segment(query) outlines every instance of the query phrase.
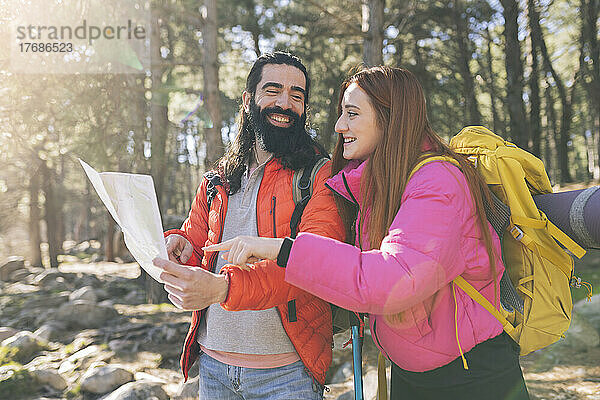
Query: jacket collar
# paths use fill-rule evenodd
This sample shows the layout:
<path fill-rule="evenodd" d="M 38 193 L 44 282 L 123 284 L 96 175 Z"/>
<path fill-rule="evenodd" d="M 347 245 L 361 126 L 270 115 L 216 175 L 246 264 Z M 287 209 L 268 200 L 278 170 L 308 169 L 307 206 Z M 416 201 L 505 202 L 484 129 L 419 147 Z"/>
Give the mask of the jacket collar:
<path fill-rule="evenodd" d="M 362 173 L 366 165 L 366 161 L 358 160 L 350 160 L 344 168 L 334 176 L 326 181 L 326 185 L 333 191 L 356 205 L 360 201 L 361 197 L 360 189 L 361 185 L 361 179 Z"/>

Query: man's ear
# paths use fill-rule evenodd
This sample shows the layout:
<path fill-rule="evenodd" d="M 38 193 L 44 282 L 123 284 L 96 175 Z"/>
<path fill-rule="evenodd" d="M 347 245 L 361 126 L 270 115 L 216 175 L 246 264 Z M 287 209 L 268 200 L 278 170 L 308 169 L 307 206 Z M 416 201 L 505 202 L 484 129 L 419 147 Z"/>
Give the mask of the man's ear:
<path fill-rule="evenodd" d="M 249 114 L 250 112 L 250 103 L 252 96 L 249 92 L 245 91 L 242 94 L 242 105 L 244 110 L 246 114 Z"/>

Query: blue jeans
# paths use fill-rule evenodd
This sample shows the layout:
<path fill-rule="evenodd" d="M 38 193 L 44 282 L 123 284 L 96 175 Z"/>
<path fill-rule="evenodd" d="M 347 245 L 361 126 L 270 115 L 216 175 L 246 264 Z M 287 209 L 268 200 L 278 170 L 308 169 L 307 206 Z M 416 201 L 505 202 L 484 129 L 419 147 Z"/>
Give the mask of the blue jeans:
<path fill-rule="evenodd" d="M 224 364 L 201 352 L 199 359 L 199 400 L 323 400 L 323 387 L 309 376 L 302 362 L 298 361 L 286 366 L 261 369 L 240 367 Z"/>

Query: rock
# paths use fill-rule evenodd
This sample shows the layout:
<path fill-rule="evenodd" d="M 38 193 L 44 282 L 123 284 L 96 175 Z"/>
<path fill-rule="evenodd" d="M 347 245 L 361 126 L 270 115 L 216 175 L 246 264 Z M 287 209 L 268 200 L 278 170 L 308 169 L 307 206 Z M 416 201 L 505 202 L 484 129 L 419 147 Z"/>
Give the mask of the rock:
<path fill-rule="evenodd" d="M 137 381 L 128 383 L 111 393 L 101 398 L 100 400 L 168 400 L 169 398 L 165 391 L 161 387 L 159 384 L 142 381 Z"/>
<path fill-rule="evenodd" d="M 34 324 L 35 326 L 39 326 L 43 325 L 49 320 L 53 318 L 55 311 L 51 310 L 43 310 L 36 314 L 35 317 Z"/>
<path fill-rule="evenodd" d="M 47 349 L 47 343 L 29 331 L 21 331 L 1 342 L 1 346 L 16 349 L 14 359 L 23 363 L 29 362 L 35 354 L 42 350 Z"/>
<path fill-rule="evenodd" d="M 134 342 L 130 340 L 119 339 L 115 339 L 108 342 L 108 348 L 114 352 L 127 351 L 128 347 L 129 349 L 133 346 Z"/>
<path fill-rule="evenodd" d="M 348 378 L 353 376 L 353 367 L 351 362 L 345 362 L 337 368 L 336 372 L 333 375 L 330 382 L 328 382 L 332 384 L 341 383 L 347 380 Z"/>
<path fill-rule="evenodd" d="M 26 279 L 30 274 L 29 270 L 24 269 L 20 269 L 11 273 L 8 279 L 9 281 L 13 282 L 22 281 L 26 281 Z"/>
<path fill-rule="evenodd" d="M 82 377 L 80 382 L 82 390 L 88 392 L 99 394 L 107 393 L 119 387 L 124 384 L 133 380 L 133 374 L 121 367 L 116 365 L 103 365 L 101 366 L 94 366 L 89 368 Z"/>
<path fill-rule="evenodd" d="M 92 288 L 96 288 L 101 287 L 103 283 L 99 278 L 94 275 L 90 274 L 83 274 L 83 276 L 82 276 L 76 280 L 75 284 L 79 287 L 91 286 Z"/>
<path fill-rule="evenodd" d="M 350 390 L 338 396 L 336 400 L 354 400 L 355 398 L 354 394 L 354 390 Z"/>
<path fill-rule="evenodd" d="M 97 296 L 93 287 L 91 286 L 84 286 L 72 292 L 69 296 L 69 301 L 83 300 L 88 301 L 92 303 L 97 303 Z"/>
<path fill-rule="evenodd" d="M 574 306 L 574 313 L 578 314 L 586 318 L 586 319 L 596 330 L 600 332 L 600 294 L 592 296 L 589 302 L 584 299 L 577 302 Z"/>
<path fill-rule="evenodd" d="M 181 382 L 179 386 L 175 395 L 171 397 L 171 400 L 196 400 L 198 397 L 198 389 L 199 381 L 198 383 L 199 377 L 188 379 L 188 382 Z"/>
<path fill-rule="evenodd" d="M 44 369 L 48 369 L 57 370 L 60 365 L 62 361 L 62 357 L 60 353 L 54 352 L 47 352 L 44 354 L 36 357 L 23 367 L 30 371 Z"/>
<path fill-rule="evenodd" d="M 71 372 L 81 367 L 84 367 L 88 365 L 93 361 L 105 361 L 110 360 L 115 353 L 103 351 L 101 346 L 96 345 L 92 345 L 78 351 L 67 358 L 60 366 L 58 372 L 62 374 Z"/>
<path fill-rule="evenodd" d="M 30 310 L 34 308 L 39 308 L 44 309 L 48 311 L 52 309 L 57 308 L 68 301 L 69 293 L 70 292 L 66 291 L 51 295 L 37 296 L 30 299 L 24 304 L 23 309 Z"/>
<path fill-rule="evenodd" d="M 107 290 L 103 288 L 95 288 L 95 292 L 97 296 L 98 301 L 102 301 L 110 298 L 110 295 L 109 295 Z"/>
<path fill-rule="evenodd" d="M 91 247 L 89 241 L 84 241 L 72 247 L 72 248 L 69 252 L 69 254 L 73 255 L 77 255 L 79 253 L 83 253 L 90 254 L 93 252 Z"/>
<path fill-rule="evenodd" d="M 33 279 L 32 284 L 36 285 L 40 285 L 43 286 L 48 284 L 48 283 L 56 281 L 56 278 L 61 277 L 61 273 L 59 272 L 57 268 L 50 268 L 52 269 L 45 270 L 39 274 Z"/>
<path fill-rule="evenodd" d="M 43 384 L 47 384 L 53 388 L 61 391 L 67 388 L 67 382 L 59 373 L 54 370 L 48 369 L 38 369 L 30 371 L 31 375 L 36 378 L 39 382 Z"/>
<path fill-rule="evenodd" d="M 139 381 L 144 381 L 149 382 L 158 383 L 162 385 L 170 383 L 167 380 L 145 372 L 139 371 L 134 374 L 134 380 Z"/>
<path fill-rule="evenodd" d="M 47 341 L 54 340 L 58 338 L 60 331 L 64 330 L 64 325 L 54 321 L 49 322 L 44 324 L 34 332 L 34 336 L 35 335 Z"/>
<path fill-rule="evenodd" d="M 119 314 L 114 308 L 98 305 L 88 301 L 82 300 L 76 300 L 76 301 L 65 303 L 59 308 L 53 316 L 55 320 L 65 323 L 70 328 L 97 328 L 106 325 L 106 322 L 118 316 Z"/>
<path fill-rule="evenodd" d="M 0 342 L 1 342 L 17 333 L 18 331 L 10 327 L 0 327 Z"/>
<path fill-rule="evenodd" d="M 106 307 L 113 307 L 115 303 L 116 302 L 112 299 L 106 299 L 98 303 L 99 306 Z"/>
<path fill-rule="evenodd" d="M 568 330 L 565 334 L 565 338 L 561 343 L 572 348 L 577 351 L 587 350 L 588 348 L 597 347 L 600 343 L 600 336 L 598 332 L 588 321 L 584 316 L 578 313 L 574 313 L 572 319 L 571 324 Z"/>
<path fill-rule="evenodd" d="M 25 267 L 24 258 L 22 257 L 12 256 L 5 260 L 4 262 L 0 267 L 0 281 L 7 281 L 12 273 L 18 270 L 24 269 Z"/>
<path fill-rule="evenodd" d="M 145 299 L 143 293 L 139 292 L 141 291 L 132 290 L 131 292 L 126 295 L 123 299 L 123 303 L 126 304 L 136 305 L 145 303 Z"/>
<path fill-rule="evenodd" d="M 50 268 L 52 269 L 46 270 L 34 277 L 31 281 L 32 285 L 37 285 L 38 287 L 42 287 L 47 290 L 67 290 L 71 286 L 76 274 L 68 273 L 62 273 L 56 268 Z"/>

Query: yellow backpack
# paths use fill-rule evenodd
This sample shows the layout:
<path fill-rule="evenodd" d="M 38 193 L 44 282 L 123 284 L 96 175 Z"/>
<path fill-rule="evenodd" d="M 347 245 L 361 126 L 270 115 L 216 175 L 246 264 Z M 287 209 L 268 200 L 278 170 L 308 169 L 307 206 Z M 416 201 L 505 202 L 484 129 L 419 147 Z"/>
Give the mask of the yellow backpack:
<path fill-rule="evenodd" d="M 482 126 L 469 126 L 461 130 L 450 142 L 450 146 L 454 151 L 467 157 L 475 166 L 493 193 L 495 213 L 488 213 L 488 219 L 501 239 L 502 257 L 506 269 L 500 283 L 500 310 L 496 308 L 463 278 L 459 276 L 453 282 L 496 317 L 502 324 L 506 332 L 520 345 L 521 356 L 558 341 L 570 325 L 573 304 L 569 285 L 574 277 L 574 264 L 571 254 L 580 258 L 586 253 L 583 249 L 547 219 L 535 204 L 532 195 L 551 193 L 552 188 L 542 161 L 531 154 L 506 141 Z M 411 175 L 426 163 L 438 160 L 448 161 L 458 165 L 455 159 L 433 156 L 424 158 L 413 170 Z"/>

